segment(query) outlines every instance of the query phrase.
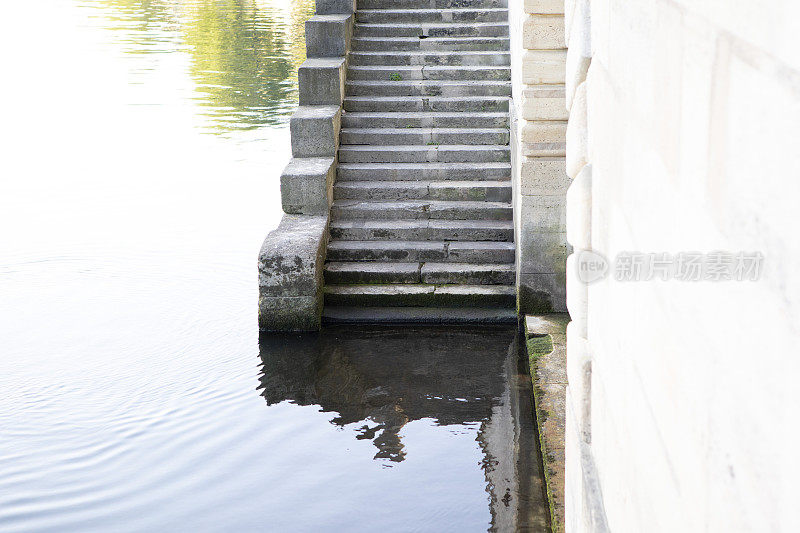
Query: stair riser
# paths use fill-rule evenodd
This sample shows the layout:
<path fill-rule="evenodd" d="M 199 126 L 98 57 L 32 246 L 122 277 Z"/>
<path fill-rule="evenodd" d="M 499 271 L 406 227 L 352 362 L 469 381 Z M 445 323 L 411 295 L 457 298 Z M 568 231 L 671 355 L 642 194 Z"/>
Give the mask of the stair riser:
<path fill-rule="evenodd" d="M 410 150 L 395 150 L 389 147 L 379 149 L 365 150 L 355 146 L 341 146 L 339 150 L 339 162 L 344 163 L 414 163 L 437 162 L 474 162 L 478 163 L 491 162 L 510 162 L 510 151 L 506 148 L 489 148 L 477 146 L 473 149 L 461 148 L 444 150 L 433 146 L 427 150 L 420 149 Z"/>
<path fill-rule="evenodd" d="M 509 37 L 509 27 L 506 21 L 498 24 L 466 25 L 446 25 L 438 26 L 410 24 L 406 25 L 388 24 L 359 24 L 354 27 L 354 37 L 361 37 L 433 37 Z"/>
<path fill-rule="evenodd" d="M 449 180 L 461 181 L 474 180 L 510 180 L 510 165 L 498 163 L 487 167 L 477 166 L 454 169 L 446 167 L 434 168 L 427 168 L 416 165 L 405 168 L 396 168 L 386 165 L 350 166 L 345 164 L 339 165 L 337 172 L 339 181 L 357 181 L 376 180 L 383 181 L 406 180 L 444 181 Z"/>
<path fill-rule="evenodd" d="M 350 65 L 356 66 L 381 65 L 405 66 L 420 65 L 474 66 L 510 66 L 510 54 L 505 52 L 471 53 L 427 53 L 409 54 L 352 52 L 350 56 Z"/>
<path fill-rule="evenodd" d="M 392 201 L 411 200 L 418 199 L 422 200 L 475 201 L 510 202 L 512 197 L 511 185 L 499 187 L 443 187 L 439 186 L 431 187 L 424 183 L 416 186 L 412 184 L 388 188 L 382 185 L 374 187 L 347 187 L 346 182 L 342 184 L 337 184 L 334 189 L 334 198 L 343 200 Z"/>
<path fill-rule="evenodd" d="M 474 80 L 487 81 L 492 80 L 507 81 L 511 79 L 510 67 L 468 67 L 460 68 L 454 67 L 393 67 L 375 66 L 373 67 L 352 67 L 348 69 L 347 77 L 348 81 L 390 81 L 394 80 L 401 81 L 419 81 L 423 80 L 438 81 L 451 81 Z"/>
<path fill-rule="evenodd" d="M 514 324 L 518 323 L 518 317 L 514 308 L 503 309 L 499 308 L 429 308 L 407 307 L 369 307 L 371 308 L 326 306 L 323 311 L 323 324 L 397 324 L 405 326 L 409 324 L 440 325 L 457 325 L 468 324 L 472 326 L 480 324 L 485 325 Z"/>
<path fill-rule="evenodd" d="M 388 110 L 395 112 L 509 112 L 509 99 L 505 97 L 479 97 L 452 99 L 442 97 L 395 99 L 375 99 L 362 97 L 360 98 L 346 98 L 344 102 L 344 110 L 351 112 L 384 112 Z"/>
<path fill-rule="evenodd" d="M 509 143 L 509 132 L 474 132 L 452 133 L 444 131 L 418 131 L 414 128 L 409 128 L 405 130 L 386 132 L 375 130 L 357 131 L 359 130 L 342 131 L 340 135 L 340 142 L 345 145 L 368 145 L 377 146 L 420 145 L 504 145 Z"/>
<path fill-rule="evenodd" d="M 360 219 L 379 220 L 406 219 L 427 220 L 431 219 L 444 220 L 510 220 L 514 217 L 512 207 L 476 206 L 453 206 L 441 207 L 424 203 L 417 205 L 398 204 L 392 205 L 365 202 L 349 206 L 335 205 L 331 207 L 331 217 L 335 220 L 349 220 Z"/>
<path fill-rule="evenodd" d="M 456 8 L 475 9 L 508 8 L 508 0 L 357 0 L 357 9 L 452 9 Z"/>
<path fill-rule="evenodd" d="M 468 272 L 452 273 L 448 272 L 434 273 L 425 273 L 417 269 L 415 271 L 387 272 L 361 271 L 354 270 L 342 271 L 325 271 L 324 276 L 326 284 L 417 284 L 421 283 L 432 284 L 459 284 L 482 285 L 514 285 L 516 277 L 514 271 L 486 272 Z"/>
<path fill-rule="evenodd" d="M 404 40 L 389 38 L 385 39 L 381 38 L 372 39 L 354 38 L 352 44 L 352 51 L 420 51 L 443 52 L 466 51 L 489 51 L 494 50 L 508 52 L 509 48 L 509 38 L 445 38 L 437 39 L 431 38 L 423 39 L 415 38 Z"/>
<path fill-rule="evenodd" d="M 405 9 L 391 10 L 383 9 L 368 10 L 360 9 L 356 12 L 355 17 L 357 23 L 373 24 L 410 23 L 475 23 L 508 22 L 508 11 L 504 9 L 457 9 L 453 10 L 431 9 Z"/>
<path fill-rule="evenodd" d="M 346 82 L 346 96 L 431 96 L 454 97 L 479 96 L 511 96 L 511 83 L 500 81 L 485 83 L 480 83 L 421 81 L 391 81 L 365 82 Z"/>
<path fill-rule="evenodd" d="M 508 295 L 442 294 L 431 293 L 390 295 L 384 294 L 364 294 L 354 295 L 325 293 L 325 305 L 356 306 L 395 306 L 444 307 L 512 307 L 516 305 L 516 296 L 512 294 Z"/>
<path fill-rule="evenodd" d="M 457 241 L 492 241 L 511 242 L 513 238 L 513 228 L 459 228 L 437 227 L 413 228 L 344 228 L 333 224 L 330 230 L 331 238 L 342 240 L 355 240 L 359 241 L 372 240 L 395 240 L 438 241 L 448 240 Z"/>
<path fill-rule="evenodd" d="M 350 114 L 345 114 L 342 118 L 342 128 L 466 128 L 475 127 L 476 124 L 483 128 L 509 128 L 509 115 L 505 113 L 498 116 L 484 116 L 467 113 L 447 116 L 410 116 L 403 114 L 396 114 L 380 116 L 362 116 Z"/>
<path fill-rule="evenodd" d="M 461 248 L 456 250 L 448 251 L 450 243 L 444 242 L 436 243 L 432 242 L 423 244 L 408 242 L 399 247 L 389 248 L 371 247 L 345 248 L 335 244 L 329 246 L 326 257 L 329 261 L 352 262 L 369 261 L 392 262 L 448 262 L 471 263 L 512 264 L 516 261 L 513 247 L 508 247 L 492 249 L 482 248 Z"/>

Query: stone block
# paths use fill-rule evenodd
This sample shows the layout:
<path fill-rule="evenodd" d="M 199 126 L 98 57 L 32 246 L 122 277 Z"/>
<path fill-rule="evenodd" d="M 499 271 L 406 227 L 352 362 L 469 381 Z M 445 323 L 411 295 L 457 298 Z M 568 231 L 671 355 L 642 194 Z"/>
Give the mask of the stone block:
<path fill-rule="evenodd" d="M 327 215 L 333 200 L 333 185 L 336 173 L 335 158 L 295 158 L 291 160 L 281 175 L 281 195 L 283 211 L 290 214 L 321 215 Z"/>
<path fill-rule="evenodd" d="M 578 250 L 587 250 L 591 249 L 592 172 L 591 164 L 585 166 L 572 182 L 566 194 L 567 238 L 569 243 Z"/>
<path fill-rule="evenodd" d="M 588 161 L 588 146 L 587 95 L 586 91 L 587 87 L 586 81 L 580 85 L 576 93 L 570 113 L 570 117 L 566 131 L 566 168 L 568 177 L 575 178 Z"/>
<path fill-rule="evenodd" d="M 565 159 L 561 157 L 521 157 L 521 181 L 520 194 L 525 195 L 565 195 L 571 183 L 566 173 Z"/>
<path fill-rule="evenodd" d="M 565 96 L 565 85 L 536 85 L 524 88 L 522 92 L 522 118 L 526 120 L 530 120 L 534 121 L 539 120 L 550 120 L 563 121 L 567 120 L 569 115 L 566 109 Z"/>
<path fill-rule="evenodd" d="M 343 102 L 345 90 L 345 58 L 309 58 L 298 69 L 299 102 L 300 106 L 329 105 L 340 106 Z"/>
<path fill-rule="evenodd" d="M 262 331 L 318 331 L 321 327 L 321 318 L 323 306 L 323 298 L 315 296 L 283 297 L 274 297 L 259 295 L 259 326 Z"/>
<path fill-rule="evenodd" d="M 560 121 L 526 121 L 523 126 L 521 131 L 520 140 L 522 144 L 522 155 L 527 156 L 562 156 L 566 154 L 566 131 L 567 123 Z"/>
<path fill-rule="evenodd" d="M 574 417 L 582 440 L 587 443 L 591 443 L 591 360 L 588 341 L 580 335 L 580 326 L 573 321 L 567 326 L 566 344 L 567 351 L 566 372 L 570 390 Z"/>
<path fill-rule="evenodd" d="M 533 14 L 564 14 L 564 0 L 524 0 L 524 9 L 526 13 Z"/>
<path fill-rule="evenodd" d="M 526 332 L 529 336 L 532 335 L 539 336 L 546 335 L 557 336 L 553 340 L 554 347 L 560 336 L 566 335 L 566 330 L 569 320 L 569 316 L 565 314 L 545 314 L 543 315 L 530 315 L 525 317 L 525 324 Z"/>
<path fill-rule="evenodd" d="M 356 6 L 356 0 L 316 0 L 316 12 L 318 15 L 339 14 L 351 14 L 355 12 Z"/>
<path fill-rule="evenodd" d="M 566 305 L 571 317 L 576 324 L 575 328 L 580 332 L 580 335 L 585 337 L 588 333 L 586 329 L 588 318 L 588 284 L 582 281 L 578 275 L 578 266 L 577 262 L 578 254 L 572 254 L 567 258 L 566 265 Z"/>
<path fill-rule="evenodd" d="M 522 195 L 519 199 L 519 214 L 521 225 L 521 229 L 523 233 L 529 232 L 564 233 L 564 238 L 566 243 L 566 199 L 564 195 L 556 195 L 538 196 Z"/>
<path fill-rule="evenodd" d="M 522 63 L 522 75 L 523 83 L 528 84 L 563 84 L 565 80 L 565 75 L 567 50 L 528 50 L 523 54 Z"/>
<path fill-rule="evenodd" d="M 331 157 L 336 155 L 341 125 L 341 108 L 337 106 L 299 106 L 290 120 L 290 126 L 292 154 L 295 158 Z"/>
<path fill-rule="evenodd" d="M 308 58 L 345 57 L 349 51 L 353 28 L 353 14 L 330 14 L 328 15 L 317 15 L 306 21 L 305 25 L 306 53 Z"/>
<path fill-rule="evenodd" d="M 538 14 L 527 17 L 523 22 L 523 48 L 531 50 L 552 49 L 564 49 L 566 46 L 565 42 L 564 17 L 561 15 L 544 15 Z"/>
<path fill-rule="evenodd" d="M 525 229 L 526 225 L 523 220 L 523 232 L 518 236 L 519 258 L 519 268 L 522 273 L 564 273 L 568 252 L 568 246 L 565 233 L 543 232 L 538 232 Z"/>
<path fill-rule="evenodd" d="M 523 273 L 518 276 L 518 310 L 520 314 L 536 314 L 556 312 L 566 312 L 564 277 L 563 273 Z"/>
<path fill-rule="evenodd" d="M 278 228 L 268 234 L 260 250 L 258 264 L 259 286 L 259 329 L 275 331 L 288 330 L 297 331 L 318 329 L 321 321 L 324 254 L 328 236 L 328 217 L 285 214 Z"/>

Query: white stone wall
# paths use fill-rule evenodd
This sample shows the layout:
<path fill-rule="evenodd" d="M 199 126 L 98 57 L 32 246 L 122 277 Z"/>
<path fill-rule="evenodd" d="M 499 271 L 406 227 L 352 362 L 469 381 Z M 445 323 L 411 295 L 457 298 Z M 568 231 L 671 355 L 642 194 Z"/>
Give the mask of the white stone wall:
<path fill-rule="evenodd" d="M 565 263 L 567 255 L 565 197 L 569 184 L 564 167 L 566 122 L 564 71 L 566 57 L 562 0 L 516 0 L 509 3 L 513 88 L 512 159 L 515 190 L 515 204 L 517 255 L 517 280 L 519 292 L 519 308 L 522 313 L 565 311 Z"/>
<path fill-rule="evenodd" d="M 575 252 L 567 264 L 568 306 L 572 319 L 568 332 L 566 519 L 568 531 L 658 532 L 691 531 L 800 531 L 798 437 L 800 418 L 800 116 L 800 3 L 796 0 L 751 1 L 728 0 L 566 0 L 565 15 L 569 49 L 566 61 L 566 99 L 570 109 L 566 154 L 568 175 L 575 179 L 568 194 L 568 233 Z M 586 287 L 576 279 L 577 254 L 586 248 L 612 259 L 622 251 L 661 252 L 759 251 L 765 256 L 760 281 L 615 281 L 613 275 Z"/>

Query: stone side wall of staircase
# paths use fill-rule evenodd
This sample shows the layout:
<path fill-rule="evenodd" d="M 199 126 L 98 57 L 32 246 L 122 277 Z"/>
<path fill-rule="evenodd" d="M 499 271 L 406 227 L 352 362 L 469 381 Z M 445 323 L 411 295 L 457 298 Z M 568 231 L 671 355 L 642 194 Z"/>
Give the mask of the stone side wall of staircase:
<path fill-rule="evenodd" d="M 520 0 L 509 3 L 510 38 L 511 42 L 513 93 L 511 140 L 513 171 L 515 225 L 517 245 L 517 283 L 519 312 L 525 314 L 566 311 L 565 280 L 565 266 L 568 250 L 566 235 L 566 192 L 571 182 L 565 165 L 568 103 L 565 95 L 572 81 L 565 79 L 567 57 L 565 39 L 564 0 Z"/>
<path fill-rule="evenodd" d="M 290 121 L 292 158 L 280 177 L 281 198 L 284 215 L 278 228 L 269 234 L 262 245 L 258 261 L 259 283 L 259 328 L 268 331 L 311 331 L 320 329 L 323 304 L 323 269 L 329 234 L 329 221 L 337 163 L 348 54 L 353 32 L 355 0 L 317 0 L 316 15 L 306 22 L 306 39 L 307 59 L 298 70 L 299 106 Z"/>

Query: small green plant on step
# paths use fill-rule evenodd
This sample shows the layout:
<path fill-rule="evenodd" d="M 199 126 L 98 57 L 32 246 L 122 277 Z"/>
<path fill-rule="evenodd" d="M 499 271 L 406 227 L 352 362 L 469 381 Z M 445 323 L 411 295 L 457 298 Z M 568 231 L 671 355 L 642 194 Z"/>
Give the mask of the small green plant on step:
<path fill-rule="evenodd" d="M 394 72 L 396 73 L 392 73 L 389 77 L 390 81 L 402 81 L 402 76 L 398 73 Z"/>

